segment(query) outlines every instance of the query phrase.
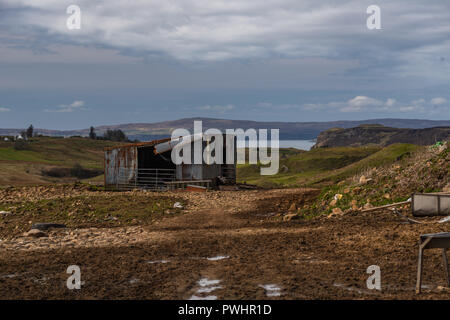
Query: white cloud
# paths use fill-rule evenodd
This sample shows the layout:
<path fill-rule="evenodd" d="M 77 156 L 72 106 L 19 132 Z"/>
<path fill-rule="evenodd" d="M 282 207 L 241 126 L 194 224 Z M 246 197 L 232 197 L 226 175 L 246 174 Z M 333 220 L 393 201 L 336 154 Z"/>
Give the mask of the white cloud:
<path fill-rule="evenodd" d="M 446 103 L 448 101 L 444 98 L 440 97 L 436 97 L 436 98 L 431 99 L 430 103 L 433 105 L 437 105 L 435 106 L 441 105 Z"/>
<path fill-rule="evenodd" d="M 403 112 L 433 113 L 440 112 L 438 106 L 444 105 L 447 100 L 441 97 L 432 99 L 428 102 L 423 98 L 414 100 L 408 103 L 402 103 L 392 98 L 388 98 L 386 101 L 361 95 L 345 101 L 320 104 L 309 103 L 302 106 L 302 110 L 317 111 L 321 111 L 326 110 L 344 112 L 384 112 L 388 113 Z"/>
<path fill-rule="evenodd" d="M 341 108 L 340 109 L 341 112 L 356 112 L 361 111 L 372 108 L 377 108 L 383 106 L 385 103 L 382 101 L 372 98 L 365 96 L 356 96 L 355 98 L 351 99 L 347 102 L 347 105 Z"/>
<path fill-rule="evenodd" d="M 396 104 L 396 100 L 391 98 L 388 98 L 386 102 L 386 106 L 388 107 L 392 107 Z"/>
<path fill-rule="evenodd" d="M 43 111 L 48 112 L 59 112 L 68 113 L 73 112 L 77 110 L 84 110 L 85 101 L 78 100 L 68 105 L 63 104 L 58 106 L 58 108 L 56 109 L 46 109 Z"/>
<path fill-rule="evenodd" d="M 341 58 L 349 55 L 392 62 L 408 67 L 403 71 L 410 74 L 431 74 L 436 70 L 442 70 L 441 59 L 434 64 L 432 57 L 444 57 L 448 55 L 450 45 L 448 41 L 448 5 L 443 2 L 430 4 L 419 0 L 380 0 L 376 3 L 382 8 L 382 31 L 369 31 L 366 27 L 366 9 L 371 2 L 357 0 L 325 1 L 307 0 L 302 1 L 294 0 L 217 0 L 213 1 L 195 0 L 173 1 L 159 0 L 147 1 L 99 0 L 77 0 L 82 12 L 81 30 L 67 30 L 66 24 L 67 15 L 63 4 L 58 0 L 31 1 L 27 0 L 3 0 L 4 6 L 14 8 L 14 14 L 7 22 L 46 31 L 45 35 L 53 37 L 55 41 L 112 48 L 137 52 L 143 56 L 161 54 L 182 60 L 199 61 L 214 61 L 240 58 L 293 57 L 297 58 L 314 57 L 324 57 Z"/>
<path fill-rule="evenodd" d="M 11 111 L 11 109 L 3 107 L 0 107 L 0 112 L 7 112 Z"/>

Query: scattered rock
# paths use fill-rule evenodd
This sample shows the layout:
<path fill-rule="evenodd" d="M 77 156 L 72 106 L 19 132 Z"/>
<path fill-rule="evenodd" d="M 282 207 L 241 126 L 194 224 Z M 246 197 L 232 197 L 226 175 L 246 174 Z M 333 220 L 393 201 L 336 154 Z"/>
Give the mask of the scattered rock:
<path fill-rule="evenodd" d="M 449 183 L 443 188 L 443 192 L 450 193 L 450 183 Z"/>
<path fill-rule="evenodd" d="M 183 207 L 181 203 L 179 202 L 175 202 L 173 206 L 173 208 L 176 208 L 183 209 Z"/>
<path fill-rule="evenodd" d="M 40 230 L 36 229 L 31 229 L 31 230 L 25 233 L 24 234 L 25 237 L 32 237 L 36 238 L 43 237 L 48 237 L 48 235 L 44 232 Z"/>
<path fill-rule="evenodd" d="M 448 216 L 438 221 L 438 223 L 443 223 L 450 222 L 450 216 Z"/>
<path fill-rule="evenodd" d="M 341 215 L 345 213 L 341 210 L 343 209 L 337 208 L 333 208 L 331 213 L 328 216 L 329 218 L 335 216 Z"/>
<path fill-rule="evenodd" d="M 364 207 L 362 208 L 367 209 L 373 208 L 373 205 L 369 202 L 367 202 L 364 206 Z"/>
<path fill-rule="evenodd" d="M 295 220 L 300 218 L 300 216 L 295 213 L 292 213 L 284 215 L 283 220 L 284 221 L 288 221 Z"/>
<path fill-rule="evenodd" d="M 288 212 L 296 212 L 297 210 L 296 204 L 294 203 L 292 203 L 288 210 Z"/>
<path fill-rule="evenodd" d="M 335 194 L 334 197 L 335 200 L 338 200 L 342 199 L 343 195 L 341 194 Z"/>
<path fill-rule="evenodd" d="M 367 184 L 373 181 L 373 179 L 371 178 L 367 178 L 363 175 L 362 175 L 359 180 L 359 182 L 362 186 L 363 185 Z"/>

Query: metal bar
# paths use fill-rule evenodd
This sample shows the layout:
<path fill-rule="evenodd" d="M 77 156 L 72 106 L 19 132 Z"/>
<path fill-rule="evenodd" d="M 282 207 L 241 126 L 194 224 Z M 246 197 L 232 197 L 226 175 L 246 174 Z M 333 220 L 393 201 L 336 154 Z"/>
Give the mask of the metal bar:
<path fill-rule="evenodd" d="M 450 278 L 448 265 L 448 261 L 446 253 L 446 248 L 442 248 L 443 261 L 445 272 L 446 282 L 448 287 L 450 287 Z"/>
<path fill-rule="evenodd" d="M 432 237 L 428 237 L 423 243 L 420 239 L 419 242 L 419 249 L 418 262 L 417 277 L 416 290 L 416 294 L 420 294 L 421 292 L 422 279 L 423 261 L 423 251 L 426 246 L 432 239 Z"/>

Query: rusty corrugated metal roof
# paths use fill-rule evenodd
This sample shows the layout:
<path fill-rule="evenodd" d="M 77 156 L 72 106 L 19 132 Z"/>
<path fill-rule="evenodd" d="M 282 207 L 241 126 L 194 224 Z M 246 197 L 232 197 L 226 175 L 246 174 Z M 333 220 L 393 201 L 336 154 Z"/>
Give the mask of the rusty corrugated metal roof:
<path fill-rule="evenodd" d="M 166 142 L 171 140 L 171 138 L 165 138 L 163 139 L 155 140 L 147 142 L 134 143 L 121 145 L 120 146 L 108 147 L 104 148 L 104 151 L 108 151 L 122 148 L 141 147 L 148 146 L 152 146 L 156 144 Z"/>

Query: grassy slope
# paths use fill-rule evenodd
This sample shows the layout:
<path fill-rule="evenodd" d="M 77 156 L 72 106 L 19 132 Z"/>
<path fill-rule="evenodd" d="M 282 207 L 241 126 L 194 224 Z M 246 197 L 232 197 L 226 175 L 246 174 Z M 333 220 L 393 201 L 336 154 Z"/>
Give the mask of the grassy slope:
<path fill-rule="evenodd" d="M 407 200 L 415 192 L 440 192 L 450 181 L 450 146 L 441 149 L 430 147 L 415 147 L 415 152 L 407 152 L 401 157 L 394 158 L 392 152 L 387 153 L 394 161 L 389 165 L 382 165 L 378 156 L 372 161 L 373 165 L 370 170 L 361 171 L 350 179 L 343 180 L 338 184 L 331 185 L 322 189 L 320 195 L 312 205 L 300 209 L 301 215 L 306 217 L 324 213 L 329 213 L 335 208 L 339 208 L 344 211 L 357 210 L 370 203 L 370 206 L 378 206 Z M 358 178 L 362 175 L 372 180 L 366 184 L 360 184 Z M 333 199 L 336 194 L 341 194 L 342 198 L 333 205 Z M 399 149 L 400 145 L 391 148 Z M 367 158 L 362 161 L 371 160 Z"/>
<path fill-rule="evenodd" d="M 65 139 L 59 138 L 41 137 L 32 139 L 28 144 L 28 150 L 15 150 L 13 146 L 13 142 L 0 141 L 0 169 L 2 173 L 0 176 L 0 185 L 34 184 L 59 181 L 56 179 L 42 177 L 41 170 L 56 166 L 67 167 L 72 167 L 76 162 L 86 168 L 99 169 L 103 168 L 103 148 L 119 144 L 114 142 L 97 140 L 92 140 L 85 138 L 69 138 Z"/>
<path fill-rule="evenodd" d="M 238 165 L 238 178 L 240 182 L 245 182 L 268 187 L 280 187 L 329 185 L 346 178 L 371 167 L 389 164 L 401 157 L 415 151 L 419 147 L 414 145 L 406 144 L 395 144 L 382 149 L 376 146 L 360 147 L 321 148 L 286 156 L 280 155 L 280 170 L 278 174 L 273 176 L 261 176 L 259 173 L 259 165 Z"/>

